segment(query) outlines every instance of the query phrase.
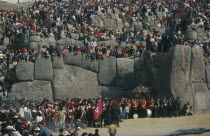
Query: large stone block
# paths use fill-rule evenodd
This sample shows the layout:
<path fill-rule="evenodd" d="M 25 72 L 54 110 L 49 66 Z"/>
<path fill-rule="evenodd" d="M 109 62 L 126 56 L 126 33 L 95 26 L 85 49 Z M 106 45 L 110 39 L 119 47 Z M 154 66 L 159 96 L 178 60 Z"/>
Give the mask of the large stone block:
<path fill-rule="evenodd" d="M 197 32 L 195 31 L 187 31 L 185 35 L 185 39 L 188 40 L 197 40 L 198 36 Z"/>
<path fill-rule="evenodd" d="M 35 62 L 35 79 L 40 80 L 53 80 L 53 70 L 52 65 L 51 58 L 46 59 L 44 58 L 37 58 Z"/>
<path fill-rule="evenodd" d="M 54 78 L 53 82 L 54 94 L 54 98 L 57 99 L 76 98 L 74 97 L 89 98 L 93 98 L 99 96 L 101 96 L 100 88 L 99 88 L 97 80 L 97 74 L 88 70 L 86 70 L 82 68 L 74 66 L 64 65 L 66 66 L 62 69 L 54 69 Z"/>
<path fill-rule="evenodd" d="M 75 40 L 75 45 L 81 48 L 82 47 L 84 47 L 84 41 Z"/>
<path fill-rule="evenodd" d="M 19 62 L 16 66 L 16 75 L 18 80 L 22 81 L 26 81 L 33 80 L 34 78 L 34 63 L 28 62 Z"/>
<path fill-rule="evenodd" d="M 159 92 L 158 92 L 160 96 L 165 96 L 170 95 L 172 94 L 175 98 L 178 97 L 182 97 L 180 98 L 187 100 L 184 102 L 189 101 L 193 102 L 192 101 L 192 92 L 190 89 L 190 81 L 189 77 L 190 77 L 191 52 L 191 48 L 186 46 L 177 45 L 177 46 L 171 48 L 170 51 L 165 54 L 164 54 L 160 68 L 160 85 L 159 83 L 160 88 Z"/>
<path fill-rule="evenodd" d="M 79 35 L 74 33 L 71 33 L 71 38 L 77 40 L 79 39 Z"/>
<path fill-rule="evenodd" d="M 99 64 L 98 60 L 96 60 L 86 59 L 85 56 L 83 56 L 82 63 L 81 67 L 92 71 L 97 73 L 98 71 L 98 62 Z"/>
<path fill-rule="evenodd" d="M 4 46 L 8 46 L 10 42 L 9 43 L 9 38 L 8 37 L 4 37 L 3 44 Z"/>
<path fill-rule="evenodd" d="M 192 61 L 191 65 L 190 80 L 193 82 L 204 82 L 206 81 L 205 72 L 205 66 L 203 54 L 203 49 L 199 46 L 194 46 L 192 49 L 192 58 L 191 63 Z"/>
<path fill-rule="evenodd" d="M 134 61 L 134 69 L 135 71 L 139 71 L 144 69 L 144 61 L 143 57 L 139 57 L 141 58 L 135 58 Z"/>
<path fill-rule="evenodd" d="M 14 94 L 17 99 L 22 99 L 24 98 L 28 100 L 34 100 L 41 101 L 45 98 L 51 101 L 53 100 L 53 97 L 51 83 L 50 81 L 45 81 L 35 80 L 32 82 L 23 82 L 17 83 L 13 85 L 12 86 L 11 92 Z"/>
<path fill-rule="evenodd" d="M 57 56 L 53 56 L 52 58 L 52 62 L 53 68 L 64 68 L 64 65 L 63 56 L 59 57 Z"/>
<path fill-rule="evenodd" d="M 54 37 L 48 37 L 50 38 L 45 38 L 45 41 L 50 44 L 53 43 L 57 42 L 56 41 Z"/>
<path fill-rule="evenodd" d="M 44 41 L 36 43 L 39 45 L 37 46 L 43 47 L 44 46 L 49 47 L 49 43 L 47 42 L 42 42 Z"/>
<path fill-rule="evenodd" d="M 210 67 L 208 65 L 206 68 L 206 80 L 207 86 L 210 90 Z"/>
<path fill-rule="evenodd" d="M 134 71 L 134 59 L 130 59 L 120 58 L 118 59 L 117 60 L 117 86 L 121 88 L 127 89 L 131 89 L 134 88 L 135 84 L 136 84 L 135 80 Z"/>
<path fill-rule="evenodd" d="M 31 41 L 29 42 L 40 42 L 41 41 L 41 37 L 39 36 L 30 36 L 29 40 Z"/>
<path fill-rule="evenodd" d="M 61 39 L 56 42 L 57 43 L 61 46 L 66 46 L 71 45 L 71 43 L 70 39 Z"/>
<path fill-rule="evenodd" d="M 193 97 L 194 95 L 193 108 L 195 113 L 199 113 L 210 112 L 210 108 L 209 110 L 210 104 L 210 92 L 209 92 L 206 84 L 204 83 L 193 83 L 192 85 L 193 95 L 194 93 Z"/>
<path fill-rule="evenodd" d="M 38 42 L 30 42 L 29 47 L 30 49 L 34 50 L 38 50 Z"/>
<path fill-rule="evenodd" d="M 114 20 L 106 19 L 104 19 L 104 27 L 109 28 L 116 28 L 116 25 Z"/>
<path fill-rule="evenodd" d="M 77 55 L 69 53 L 69 55 L 68 53 L 65 57 L 64 55 L 64 63 L 70 65 L 78 66 L 81 67 L 82 61 L 82 55 L 81 54 L 77 54 Z"/>
<path fill-rule="evenodd" d="M 99 85 L 111 85 L 113 82 L 116 76 L 116 58 L 114 57 L 105 57 L 104 59 L 100 60 L 99 61 L 99 68 L 98 79 Z"/>

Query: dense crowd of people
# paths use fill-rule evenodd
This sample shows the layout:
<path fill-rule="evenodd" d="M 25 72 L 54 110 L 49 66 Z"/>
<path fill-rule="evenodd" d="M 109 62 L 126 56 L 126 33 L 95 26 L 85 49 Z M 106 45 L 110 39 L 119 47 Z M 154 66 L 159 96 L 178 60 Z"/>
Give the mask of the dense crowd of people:
<path fill-rule="evenodd" d="M 189 103 L 183 104 L 179 98 L 175 100 L 170 97 L 167 99 L 163 98 L 163 99 L 158 98 L 155 102 L 153 98 L 149 99 L 141 98 L 143 99 L 132 99 L 126 98 L 118 99 L 103 99 L 103 109 L 101 115 L 97 118 L 94 117 L 94 113 L 98 103 L 100 99 L 80 99 L 80 98 L 61 100 L 56 100 L 50 103 L 46 98 L 42 102 L 27 100 L 23 99 L 23 100 L 8 102 L 10 101 L 1 101 L 0 117 L 1 125 L 1 129 L 3 134 L 8 134 L 8 126 L 14 128 L 13 131 L 16 130 L 23 136 L 34 135 L 37 133 L 43 133 L 39 130 L 44 126 L 46 130 L 44 131 L 50 131 L 51 130 L 55 132 L 61 130 L 66 131 L 70 134 L 75 133 L 81 128 L 92 127 L 98 127 L 109 126 L 113 124 L 119 127 L 119 123 L 126 119 L 136 118 L 155 117 L 168 117 L 186 115 L 193 115 L 192 108 Z"/>
<path fill-rule="evenodd" d="M 134 53 L 141 53 L 144 48 L 149 51 L 167 51 L 172 46 L 179 44 L 185 45 L 188 44 L 183 37 L 188 25 L 192 24 L 196 24 L 205 30 L 205 33 L 209 34 L 209 12 L 208 14 L 209 6 L 209 0 L 193 1 L 163 1 L 143 1 L 139 2 L 133 1 L 129 3 L 125 1 L 100 2 L 92 1 L 83 1 L 79 2 L 75 1 L 64 1 L 37 1 L 32 5 L 27 8 L 23 8 L 20 10 L 15 10 L 11 11 L 5 10 L 1 11 L 0 21 L 2 22 L 2 41 L 8 36 L 11 42 L 13 37 L 21 37 L 21 34 L 26 34 L 28 37 L 31 30 L 35 31 L 44 38 L 52 37 L 57 40 L 61 39 L 61 34 L 63 31 L 64 37 L 72 38 L 74 33 L 75 34 L 79 35 L 79 40 L 84 41 L 84 47 L 74 46 L 76 47 L 69 46 L 68 49 L 71 53 L 72 50 L 77 51 L 82 51 L 87 53 L 87 57 L 95 58 L 95 54 L 105 54 L 106 50 L 106 55 L 120 57 L 125 57 L 134 56 Z M 101 13 L 106 13 L 110 10 L 117 13 L 119 18 L 124 22 L 131 24 L 129 28 L 124 26 L 120 29 L 108 29 L 102 26 L 98 26 L 91 24 L 93 23 L 92 18 L 93 18 Z M 141 43 L 135 45 L 135 52 L 128 46 L 123 48 L 119 46 L 113 48 L 103 45 L 97 45 L 98 40 L 110 40 L 110 39 L 115 41 L 119 45 L 123 42 L 129 43 L 131 44 L 137 41 L 146 41 L 146 46 Z M 141 27 L 136 26 L 132 18 L 138 17 L 142 21 L 146 20 L 147 16 L 152 17 L 158 22 L 154 27 L 146 23 Z M 171 32 L 165 33 L 160 32 L 162 28 L 171 28 Z M 207 44 L 209 47 L 209 41 L 201 41 L 203 44 Z M 164 15 L 160 16 L 157 14 L 164 11 Z M 91 40 L 90 36 L 96 37 Z M 200 42 L 198 41 L 192 41 L 195 42 Z"/>
<path fill-rule="evenodd" d="M 78 40 L 83 42 L 83 46 L 71 45 L 66 46 L 52 45 L 39 47 L 36 50 L 25 47 L 18 49 L 7 49 L 0 53 L 0 98 L 1 100 L 0 111 L 1 131 L 4 136 L 13 135 L 17 136 L 20 135 L 26 136 L 30 135 L 39 136 L 50 135 L 50 130 L 55 131 L 60 131 L 60 136 L 64 135 L 78 135 L 79 128 L 109 126 L 109 132 L 111 136 L 115 136 L 116 130 L 115 125 L 119 127 L 119 122 L 125 119 L 151 117 L 166 117 L 186 115 L 192 115 L 193 113 L 189 102 L 185 104 L 181 102 L 179 98 L 175 100 L 172 98 L 159 98 L 156 100 L 143 98 L 139 99 L 133 99 L 123 98 L 119 100 L 113 99 L 109 100 L 103 99 L 103 111 L 99 118 L 94 119 L 94 113 L 99 99 L 75 99 L 57 100 L 50 102 L 46 99 L 41 102 L 28 100 L 22 100 L 10 102 L 6 101 L 7 91 L 16 79 L 12 72 L 17 63 L 23 61 L 30 62 L 34 62 L 37 55 L 47 59 L 50 56 L 58 56 L 65 55 L 69 53 L 80 54 L 84 54 L 87 59 L 102 59 L 106 56 L 114 56 L 117 58 L 133 58 L 141 56 L 144 51 L 161 52 L 167 52 L 169 48 L 178 44 L 189 46 L 193 46 L 197 43 L 204 51 L 204 55 L 206 59 L 206 64 L 209 63 L 210 51 L 210 46 L 209 41 L 195 41 L 191 42 L 185 41 L 185 33 L 189 25 L 195 24 L 204 30 L 205 34 L 209 35 L 210 31 L 209 26 L 209 0 L 194 0 L 152 1 L 148 0 L 134 1 L 98 1 L 92 1 L 50 0 L 48 1 L 36 1 L 28 7 L 15 10 L 0 10 L 0 44 L 8 45 L 8 43 L 17 43 L 24 35 L 28 41 L 31 32 L 34 32 L 43 39 L 53 38 L 57 41 L 63 38 L 72 39 L 75 35 L 79 35 Z M 115 12 L 124 23 L 128 22 L 130 27 L 123 26 L 119 29 L 108 28 L 101 26 L 97 26 L 93 24 L 93 18 L 110 11 Z M 155 25 L 145 23 L 148 17 L 157 21 Z M 108 41 L 110 40 L 114 41 L 114 47 L 110 42 L 110 45 L 98 44 L 102 41 Z M 138 26 L 133 22 L 136 17 L 143 23 L 142 26 Z M 98 136 L 98 129 L 94 135 L 85 133 L 83 135 Z M 161 32 L 167 28 L 171 32 Z M 158 13 L 164 13 L 160 17 Z M 126 42 L 126 46 L 121 45 Z M 8 37 L 9 41 L 4 40 Z"/>

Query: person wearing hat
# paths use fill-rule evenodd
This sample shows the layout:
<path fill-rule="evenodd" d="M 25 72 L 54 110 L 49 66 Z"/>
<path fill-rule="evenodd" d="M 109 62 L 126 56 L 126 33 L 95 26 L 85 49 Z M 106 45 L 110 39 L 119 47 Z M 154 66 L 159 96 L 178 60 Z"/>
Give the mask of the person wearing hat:
<path fill-rule="evenodd" d="M 13 126 L 6 126 L 8 127 L 4 128 L 5 134 L 8 135 L 17 136 L 21 136 L 21 134 L 17 131 L 16 130 Z"/>
<path fill-rule="evenodd" d="M 35 127 L 33 133 L 31 134 L 35 134 L 33 135 L 38 136 L 40 132 L 40 128 L 39 127 Z"/>
<path fill-rule="evenodd" d="M 115 136 L 117 131 L 116 125 L 114 125 L 114 121 L 112 124 L 108 126 L 108 132 L 110 135 L 111 136 Z"/>

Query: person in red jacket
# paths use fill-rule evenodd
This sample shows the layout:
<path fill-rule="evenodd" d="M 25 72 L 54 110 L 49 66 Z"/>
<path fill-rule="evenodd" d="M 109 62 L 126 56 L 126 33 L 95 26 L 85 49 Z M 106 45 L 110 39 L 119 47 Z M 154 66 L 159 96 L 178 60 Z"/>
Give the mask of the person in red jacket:
<path fill-rule="evenodd" d="M 145 117 L 146 115 L 146 105 L 147 103 L 144 97 L 143 99 L 139 101 L 140 115 L 140 117 Z"/>
<path fill-rule="evenodd" d="M 153 118 L 155 107 L 155 102 L 153 98 L 151 98 L 147 103 L 147 107 L 149 110 L 150 108 L 152 112 L 152 116 Z"/>

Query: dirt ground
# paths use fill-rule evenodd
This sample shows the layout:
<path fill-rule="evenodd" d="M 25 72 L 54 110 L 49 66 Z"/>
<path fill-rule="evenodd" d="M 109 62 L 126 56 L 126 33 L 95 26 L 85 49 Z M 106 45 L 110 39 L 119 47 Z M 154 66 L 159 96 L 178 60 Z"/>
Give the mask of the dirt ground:
<path fill-rule="evenodd" d="M 152 118 L 136 119 L 124 120 L 124 122 L 120 123 L 120 126 L 117 131 L 118 131 L 116 136 L 164 136 L 172 133 L 177 130 L 182 129 L 201 128 L 205 128 L 210 129 L 210 113 L 206 114 L 199 114 L 197 115 L 173 118 Z M 108 132 L 106 127 L 102 128 L 98 128 L 100 133 L 100 136 L 109 136 Z M 88 128 L 86 129 L 80 130 L 79 135 L 80 136 L 83 132 L 94 133 L 95 128 Z M 210 132 L 209 132 L 197 135 L 186 135 L 189 136 L 210 136 Z"/>

